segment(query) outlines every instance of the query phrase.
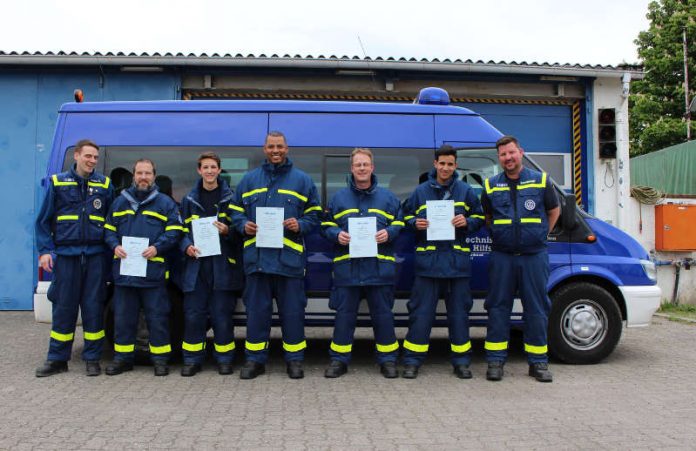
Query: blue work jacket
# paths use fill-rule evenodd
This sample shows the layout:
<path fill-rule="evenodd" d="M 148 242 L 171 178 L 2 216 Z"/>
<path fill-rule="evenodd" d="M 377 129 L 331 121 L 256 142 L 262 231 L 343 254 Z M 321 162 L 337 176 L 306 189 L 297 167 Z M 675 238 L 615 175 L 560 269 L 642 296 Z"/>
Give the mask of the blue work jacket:
<path fill-rule="evenodd" d="M 364 190 L 358 189 L 352 176 L 348 176 L 347 186 L 336 193 L 330 201 L 322 226 L 322 235 L 334 244 L 333 273 L 333 282 L 335 286 L 391 285 L 395 283 L 396 263 L 393 247 L 393 242 L 404 226 L 401 215 L 400 201 L 388 190 L 378 186 L 377 177 L 373 174 L 370 188 Z M 349 246 L 339 245 L 338 236 L 341 231 L 349 231 L 349 218 L 364 217 L 374 216 L 376 220 L 377 230 L 387 229 L 388 241 L 378 245 L 378 257 L 351 258 L 349 254 Z"/>
<path fill-rule="evenodd" d="M 233 200 L 228 206 L 232 224 L 235 230 L 245 237 L 243 245 L 243 261 L 246 274 L 259 273 L 275 274 L 290 277 L 304 277 L 306 262 L 306 251 L 303 239 L 319 225 L 321 210 L 314 182 L 306 173 L 294 167 L 292 161 L 288 159 L 282 165 L 275 165 L 265 162 L 261 166 L 247 173 L 237 187 Z M 296 218 L 300 228 L 299 233 L 284 229 L 283 248 L 256 248 L 256 237 L 245 235 L 244 225 L 249 221 L 256 223 L 256 207 L 280 207 L 284 209 L 284 219 Z"/>
<path fill-rule="evenodd" d="M 167 263 L 164 255 L 176 246 L 181 237 L 183 229 L 177 205 L 170 197 L 159 192 L 156 187 L 150 193 L 143 201 L 139 202 L 135 194 L 136 189 L 132 187 L 121 192 L 120 196 L 115 199 L 107 218 L 105 240 L 110 249 L 114 249 L 121 244 L 123 236 L 149 238 L 149 245 L 154 245 L 158 254 L 147 262 L 147 272 L 146 277 L 125 276 L 120 274 L 120 260 L 114 256 L 113 271 L 114 284 L 133 287 L 150 287 L 157 286 L 165 281 L 167 270 Z"/>
<path fill-rule="evenodd" d="M 474 191 L 467 183 L 452 177 L 446 185 L 440 185 L 437 181 L 437 174 L 435 168 L 428 174 L 428 180 L 420 184 L 404 203 L 404 219 L 407 225 L 415 230 L 416 238 L 415 261 L 415 271 L 418 276 L 438 278 L 470 277 L 471 273 L 470 247 L 467 241 L 467 235 L 476 232 L 483 224 L 484 218 L 480 202 Z M 450 241 L 427 241 L 427 230 L 420 231 L 415 228 L 416 219 L 421 218 L 427 219 L 427 204 L 428 200 L 454 200 L 454 215 L 463 214 L 467 220 L 467 227 L 455 228 L 455 239 Z"/>
<path fill-rule="evenodd" d="M 545 191 L 547 184 L 547 174 L 524 167 L 521 172 L 516 189 L 515 202 L 513 202 L 506 176 L 503 172 L 485 180 L 484 187 L 492 209 L 491 233 L 493 250 L 508 253 L 535 253 L 545 250 L 548 232 L 548 221 L 544 199 Z"/>
<path fill-rule="evenodd" d="M 104 229 L 105 219 L 114 195 L 113 187 L 108 177 L 94 170 L 86 180 L 77 174 L 74 166 L 68 171 L 53 175 L 47 180 L 48 185 L 43 203 L 35 224 L 37 247 L 40 256 L 54 251 L 57 255 L 74 256 L 83 254 L 92 255 L 104 252 Z"/>
<path fill-rule="evenodd" d="M 200 201 L 200 192 L 204 189 L 200 178 L 196 185 L 182 201 L 181 206 L 181 212 L 184 223 L 184 234 L 180 242 L 180 250 L 185 256 L 182 286 L 183 292 L 190 292 L 194 291 L 201 265 L 201 259 L 211 259 L 213 271 L 213 290 L 240 290 L 243 285 L 243 277 L 241 255 L 241 244 L 242 236 L 236 233 L 234 229 L 230 228 L 227 236 L 220 235 L 220 241 L 221 255 L 196 258 L 186 256 L 186 250 L 189 246 L 194 245 L 193 238 L 192 221 L 205 216 L 205 210 Z M 233 192 L 225 181 L 218 178 L 221 193 L 221 197 L 216 205 L 217 209 L 217 220 L 230 225 L 227 211 L 229 203 L 233 200 Z"/>

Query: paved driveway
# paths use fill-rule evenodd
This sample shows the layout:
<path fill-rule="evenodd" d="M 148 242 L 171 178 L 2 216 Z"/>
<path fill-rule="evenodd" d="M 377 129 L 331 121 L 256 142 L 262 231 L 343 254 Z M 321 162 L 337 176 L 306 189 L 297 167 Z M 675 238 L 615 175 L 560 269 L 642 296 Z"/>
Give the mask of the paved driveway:
<path fill-rule="evenodd" d="M 168 378 L 154 378 L 150 367 L 137 367 L 133 372 L 113 377 L 86 378 L 79 356 L 80 344 L 67 373 L 43 379 L 34 378 L 34 369 L 45 357 L 50 326 L 34 323 L 31 312 L 0 312 L 0 449 L 182 449 L 199 448 L 290 449 L 597 449 L 696 449 L 696 325 L 675 323 L 656 317 L 651 328 L 626 330 L 616 351 L 604 363 L 590 366 L 552 365 L 556 381 L 541 385 L 526 375 L 525 357 L 519 351 L 510 357 L 503 382 L 486 382 L 482 329 L 474 329 L 474 379 L 466 381 L 455 379 L 447 362 L 448 344 L 445 331 L 437 329 L 428 360 L 417 380 L 389 380 L 382 378 L 373 362 L 369 330 L 361 330 L 355 348 L 355 360 L 348 375 L 332 381 L 323 377 L 330 337 L 330 329 L 310 329 L 305 379 L 297 381 L 286 378 L 276 330 L 267 374 L 252 381 L 239 381 L 237 368 L 232 376 L 219 376 L 211 364 L 195 378 L 180 378 L 177 364 Z"/>

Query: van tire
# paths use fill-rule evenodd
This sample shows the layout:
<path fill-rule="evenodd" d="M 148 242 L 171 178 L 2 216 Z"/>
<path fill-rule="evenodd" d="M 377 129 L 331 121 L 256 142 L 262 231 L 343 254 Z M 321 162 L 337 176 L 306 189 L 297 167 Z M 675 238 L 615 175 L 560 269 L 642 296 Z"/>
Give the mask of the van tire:
<path fill-rule="evenodd" d="M 619 341 L 622 331 L 622 319 L 618 304 L 612 295 L 601 286 L 586 282 L 577 282 L 562 287 L 552 293 L 551 297 L 552 305 L 549 319 L 548 342 L 551 356 L 563 362 L 571 364 L 591 364 L 600 362 L 612 353 Z"/>

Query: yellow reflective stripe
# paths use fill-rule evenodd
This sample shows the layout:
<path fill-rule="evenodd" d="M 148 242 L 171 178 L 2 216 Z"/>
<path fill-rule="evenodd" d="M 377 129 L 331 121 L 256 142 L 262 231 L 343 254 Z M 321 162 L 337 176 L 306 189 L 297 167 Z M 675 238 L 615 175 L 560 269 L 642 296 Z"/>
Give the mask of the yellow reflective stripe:
<path fill-rule="evenodd" d="M 485 350 L 493 351 L 497 351 L 506 350 L 508 347 L 508 343 L 507 341 L 503 342 L 491 342 L 485 341 L 485 342 L 484 346 Z"/>
<path fill-rule="evenodd" d="M 56 174 L 55 173 L 52 177 L 53 182 L 54 186 L 76 186 L 78 183 L 75 181 L 59 181 Z"/>
<path fill-rule="evenodd" d="M 114 350 L 115 352 L 126 353 L 134 352 L 135 346 L 134 344 L 126 345 L 116 344 L 115 342 L 114 346 Z"/>
<path fill-rule="evenodd" d="M 455 202 L 454 205 L 456 207 L 460 206 L 464 208 L 467 211 L 471 210 L 470 209 L 470 207 L 464 202 Z"/>
<path fill-rule="evenodd" d="M 541 218 L 521 218 L 520 221 L 522 223 L 542 223 L 542 222 Z"/>
<path fill-rule="evenodd" d="M 247 247 L 255 243 L 256 241 L 256 237 L 249 239 L 244 241 L 244 247 Z"/>
<path fill-rule="evenodd" d="M 377 257 L 378 259 L 391 261 L 395 262 L 395 257 L 391 256 L 384 255 L 378 254 Z"/>
<path fill-rule="evenodd" d="M 384 345 L 380 344 L 376 344 L 376 348 L 378 352 L 383 352 L 383 353 L 396 351 L 399 347 L 399 345 L 398 341 L 394 342 L 395 343 Z"/>
<path fill-rule="evenodd" d="M 304 202 L 308 202 L 308 198 L 295 191 L 283 189 L 279 189 L 276 191 L 280 194 L 285 194 L 290 195 L 296 197 Z"/>
<path fill-rule="evenodd" d="M 382 210 L 373 208 L 369 208 L 368 211 L 368 213 L 376 213 L 381 215 L 385 217 L 390 220 L 394 220 L 394 216 Z"/>
<path fill-rule="evenodd" d="M 162 354 L 169 353 L 171 352 L 171 348 L 170 344 L 168 344 L 160 346 L 155 346 L 151 344 L 149 344 L 150 353 L 153 354 Z"/>
<path fill-rule="evenodd" d="M 109 224 L 105 224 L 104 227 L 105 228 L 114 232 L 118 231 L 116 230 L 118 229 L 114 226 Z"/>
<path fill-rule="evenodd" d="M 485 183 L 485 187 L 487 194 L 491 194 L 492 192 L 501 191 L 509 191 L 509 187 L 508 186 L 502 187 L 497 187 L 491 188 L 490 185 L 489 180 L 491 179 L 486 179 L 484 185 Z"/>
<path fill-rule="evenodd" d="M 453 247 L 456 251 L 457 250 L 464 252 L 470 252 L 470 248 L 468 247 L 464 247 L 455 244 Z"/>
<path fill-rule="evenodd" d="M 517 187 L 518 191 L 519 190 L 530 188 L 545 188 L 546 184 L 547 176 L 546 172 L 542 173 L 542 178 L 540 183 L 536 183 L 520 184 Z"/>
<path fill-rule="evenodd" d="M 76 215 L 61 215 L 56 218 L 57 221 L 63 221 L 74 220 L 78 220 L 80 216 Z"/>
<path fill-rule="evenodd" d="M 162 257 L 159 257 L 155 256 L 157 257 L 153 257 L 147 260 L 155 262 L 164 263 L 165 261 L 166 260 Z"/>
<path fill-rule="evenodd" d="M 184 233 L 189 233 L 190 231 L 190 229 L 186 227 L 184 227 L 183 230 Z"/>
<path fill-rule="evenodd" d="M 170 225 L 165 227 L 165 231 L 174 230 L 181 230 L 182 232 L 184 231 L 184 227 L 180 225 Z"/>
<path fill-rule="evenodd" d="M 330 345 L 330 349 L 338 353 L 350 353 L 352 350 L 352 344 L 345 345 L 341 345 L 337 344 L 332 341 Z"/>
<path fill-rule="evenodd" d="M 91 186 L 105 188 L 105 189 L 109 187 L 110 181 L 109 177 L 105 177 L 105 181 L 104 183 L 100 183 L 89 181 L 88 182 L 88 186 Z"/>
<path fill-rule="evenodd" d="M 221 353 L 229 352 L 235 349 L 235 343 L 233 340 L 233 342 L 226 344 L 220 344 L 214 343 L 214 347 L 216 352 Z"/>
<path fill-rule="evenodd" d="M 200 219 L 200 216 L 194 214 L 184 220 L 185 224 L 189 224 L 190 223 L 194 220 L 196 219 Z"/>
<path fill-rule="evenodd" d="M 74 338 L 74 333 L 70 333 L 66 334 L 61 333 L 51 330 L 50 335 L 50 337 L 57 341 L 64 342 L 72 341 Z"/>
<path fill-rule="evenodd" d="M 268 342 L 252 343 L 248 341 L 245 341 L 245 348 L 250 351 L 261 351 L 267 349 L 268 345 Z"/>
<path fill-rule="evenodd" d="M 389 225 L 394 226 L 405 226 L 405 223 L 402 221 L 394 221 Z"/>
<path fill-rule="evenodd" d="M 283 238 L 283 244 L 301 253 L 302 253 L 304 249 L 302 245 L 294 242 L 287 238 Z"/>
<path fill-rule="evenodd" d="M 525 342 L 524 347 L 525 352 L 532 354 L 546 354 L 548 350 L 547 345 L 539 346 L 531 345 L 526 343 Z"/>
<path fill-rule="evenodd" d="M 217 213 L 219 214 L 217 215 L 219 219 L 226 218 L 229 216 L 226 213 L 222 212 L 221 213 Z"/>
<path fill-rule="evenodd" d="M 129 209 L 128 210 L 116 211 L 115 210 L 112 214 L 113 217 L 117 217 L 127 215 L 134 215 L 135 213 L 133 210 Z"/>
<path fill-rule="evenodd" d="M 169 270 L 166 270 L 165 273 L 165 280 L 169 280 L 170 276 L 170 274 Z"/>
<path fill-rule="evenodd" d="M 321 226 L 327 226 L 338 227 L 338 224 L 334 222 L 330 222 L 329 221 L 325 222 L 321 222 Z"/>
<path fill-rule="evenodd" d="M 289 344 L 285 342 L 283 342 L 283 349 L 288 352 L 297 352 L 305 349 L 307 346 L 306 340 L 303 340 L 303 341 L 297 344 Z"/>
<path fill-rule="evenodd" d="M 404 340 L 403 345 L 404 349 L 406 349 L 414 352 L 423 353 L 427 352 L 429 348 L 429 344 L 423 344 L 421 345 L 410 342 L 406 340 Z"/>
<path fill-rule="evenodd" d="M 412 215 L 408 215 L 404 217 L 404 220 L 408 221 L 409 220 L 414 218 L 415 216 Z"/>
<path fill-rule="evenodd" d="M 477 218 L 483 220 L 485 219 L 485 216 L 484 215 L 480 215 L 474 214 L 469 216 L 471 217 L 469 218 Z"/>
<path fill-rule="evenodd" d="M 432 251 L 436 250 L 436 246 L 432 245 L 424 247 L 418 247 L 416 248 L 416 252 L 419 252 Z"/>
<path fill-rule="evenodd" d="M 191 352 L 199 352 L 204 350 L 205 348 L 205 342 L 195 343 L 188 343 L 184 341 L 183 343 L 182 341 L 182 349 Z"/>
<path fill-rule="evenodd" d="M 146 215 L 154 217 L 159 219 L 165 222 L 167 221 L 167 217 L 156 212 L 148 210 L 144 210 L 140 213 L 142 213 L 142 215 Z"/>
<path fill-rule="evenodd" d="M 228 262 L 232 264 L 236 264 L 238 262 L 233 258 L 228 257 Z"/>
<path fill-rule="evenodd" d="M 228 208 L 236 211 L 243 212 L 244 212 L 244 209 L 241 207 L 239 207 L 231 203 L 228 206 Z"/>
<path fill-rule="evenodd" d="M 103 217 L 95 215 L 89 215 L 89 219 L 102 222 L 105 222 L 105 219 Z"/>
<path fill-rule="evenodd" d="M 304 214 L 306 214 L 312 211 L 322 211 L 322 208 L 319 206 L 312 206 L 314 207 L 310 207 L 304 210 Z"/>
<path fill-rule="evenodd" d="M 84 331 L 83 335 L 85 340 L 89 340 L 93 341 L 101 339 L 105 337 L 105 333 L 104 329 L 96 332 L 90 332 Z"/>
<path fill-rule="evenodd" d="M 350 259 L 350 254 L 346 254 L 334 258 L 333 261 L 335 262 L 344 260 L 349 259 Z"/>
<path fill-rule="evenodd" d="M 352 213 L 359 213 L 359 210 L 357 209 L 347 209 L 333 215 L 334 219 L 337 219 L 345 215 Z"/>
<path fill-rule="evenodd" d="M 495 219 L 493 222 L 494 226 L 496 224 L 512 224 L 512 219 Z"/>
<path fill-rule="evenodd" d="M 467 342 L 461 345 L 457 345 L 453 343 L 451 344 L 451 348 L 452 352 L 459 353 L 464 353 L 470 350 L 472 346 L 470 341 Z"/>
<path fill-rule="evenodd" d="M 425 204 L 418 207 L 418 208 L 415 212 L 416 215 L 420 213 L 423 210 L 427 208 L 427 205 Z"/>
<path fill-rule="evenodd" d="M 251 196 L 258 193 L 267 192 L 268 190 L 268 188 L 264 187 L 265 188 L 260 188 L 249 191 L 242 194 L 242 198 L 247 198 L 245 197 Z"/>

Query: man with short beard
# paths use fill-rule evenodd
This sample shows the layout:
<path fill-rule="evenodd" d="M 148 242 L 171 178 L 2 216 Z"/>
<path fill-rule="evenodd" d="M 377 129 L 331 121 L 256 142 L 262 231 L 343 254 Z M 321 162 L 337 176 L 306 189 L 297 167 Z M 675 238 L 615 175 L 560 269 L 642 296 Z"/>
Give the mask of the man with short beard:
<path fill-rule="evenodd" d="M 106 231 L 106 243 L 114 252 L 113 274 L 115 287 L 113 301 L 115 325 L 114 350 L 114 361 L 106 369 L 106 375 L 116 375 L 133 369 L 136 336 L 140 306 L 144 311 L 149 333 L 149 346 L 155 376 L 165 376 L 169 373 L 167 365 L 171 350 L 168 320 L 170 306 L 165 284 L 167 263 L 163 255 L 176 246 L 183 230 L 177 206 L 171 198 L 159 192 L 155 183 L 156 167 L 150 159 L 138 159 L 133 168 L 134 185 L 125 191 L 115 200 L 107 218 Z M 121 261 L 128 256 L 121 244 L 122 237 L 148 237 L 149 245 L 141 254 L 148 260 L 146 277 L 121 275 Z"/>

